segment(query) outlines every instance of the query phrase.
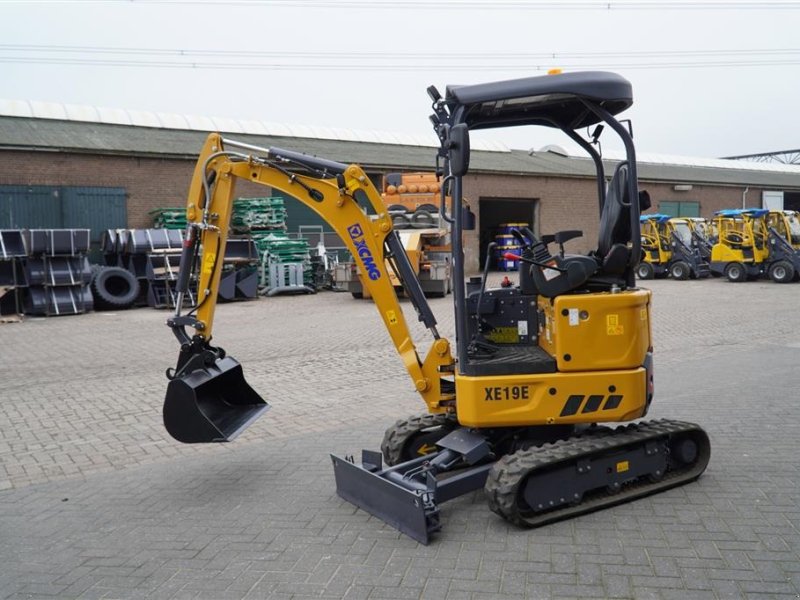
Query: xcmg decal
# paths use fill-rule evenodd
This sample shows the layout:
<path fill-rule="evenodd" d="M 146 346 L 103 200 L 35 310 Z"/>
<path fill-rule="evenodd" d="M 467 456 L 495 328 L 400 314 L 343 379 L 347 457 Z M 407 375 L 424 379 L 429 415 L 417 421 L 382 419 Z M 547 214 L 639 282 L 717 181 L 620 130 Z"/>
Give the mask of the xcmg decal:
<path fill-rule="evenodd" d="M 359 224 L 354 224 L 347 228 L 349 234 L 355 245 L 357 253 L 362 262 L 370 280 L 378 280 L 381 276 L 381 271 L 377 265 L 371 251 L 368 247 L 364 238 L 364 232 Z"/>

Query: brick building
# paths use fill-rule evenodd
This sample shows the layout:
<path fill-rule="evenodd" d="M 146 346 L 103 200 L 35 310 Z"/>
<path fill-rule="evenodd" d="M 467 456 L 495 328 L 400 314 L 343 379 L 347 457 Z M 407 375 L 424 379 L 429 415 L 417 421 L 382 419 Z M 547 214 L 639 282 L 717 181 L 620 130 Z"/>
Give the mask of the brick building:
<path fill-rule="evenodd" d="M 435 137 L 423 138 L 343 131 L 295 129 L 265 123 L 129 112 L 22 102 L 0 102 L 0 227 L 91 227 L 96 239 L 104 229 L 120 227 L 147 227 L 152 224 L 151 209 L 183 205 L 196 158 L 208 131 L 221 131 L 233 138 L 262 147 L 276 146 L 347 162 L 359 163 L 379 183 L 382 175 L 391 171 L 432 171 L 435 159 Z M 465 193 L 477 217 L 477 229 L 466 234 L 467 271 L 477 271 L 482 251 L 502 222 L 529 222 L 538 234 L 568 229 L 583 229 L 584 237 L 569 244 L 572 252 L 591 250 L 597 237 L 597 204 L 593 165 L 588 158 L 569 156 L 557 147 L 535 152 L 474 144 L 469 175 L 465 179 Z M 639 155 L 639 186 L 650 191 L 654 210 L 682 216 L 709 216 L 721 208 L 770 205 L 800 210 L 800 166 L 754 163 L 716 159 L 681 159 Z M 322 224 L 314 213 L 296 201 L 287 201 L 290 234 L 301 225 Z M 236 189 L 239 196 L 265 196 L 265 189 L 245 182 Z"/>

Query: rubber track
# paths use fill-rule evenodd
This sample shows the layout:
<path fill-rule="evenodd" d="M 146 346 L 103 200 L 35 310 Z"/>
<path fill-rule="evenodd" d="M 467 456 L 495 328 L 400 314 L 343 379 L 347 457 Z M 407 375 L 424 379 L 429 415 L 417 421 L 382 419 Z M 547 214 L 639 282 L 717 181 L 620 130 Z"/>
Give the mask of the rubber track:
<path fill-rule="evenodd" d="M 446 426 L 449 421 L 447 415 L 423 413 L 411 416 L 406 419 L 400 419 L 387 429 L 381 444 L 381 449 L 384 460 L 388 466 L 394 466 L 409 459 L 403 456 L 404 447 L 410 439 L 427 428 Z"/>
<path fill-rule="evenodd" d="M 658 420 L 633 424 L 559 441 L 537 448 L 506 455 L 495 463 L 487 478 L 485 491 L 490 509 L 512 523 L 525 527 L 536 527 L 626 502 L 687 483 L 698 478 L 706 468 L 711 454 L 706 433 L 696 424 L 671 420 Z M 533 471 L 558 464 L 611 453 L 626 446 L 637 446 L 652 440 L 664 439 L 689 433 L 698 443 L 698 456 L 696 462 L 681 469 L 672 470 L 672 463 L 662 479 L 653 482 L 643 477 L 625 486 L 614 495 L 593 494 L 577 505 L 567 505 L 541 513 L 523 514 L 520 510 L 521 485 L 529 481 L 529 477 L 535 477 Z"/>

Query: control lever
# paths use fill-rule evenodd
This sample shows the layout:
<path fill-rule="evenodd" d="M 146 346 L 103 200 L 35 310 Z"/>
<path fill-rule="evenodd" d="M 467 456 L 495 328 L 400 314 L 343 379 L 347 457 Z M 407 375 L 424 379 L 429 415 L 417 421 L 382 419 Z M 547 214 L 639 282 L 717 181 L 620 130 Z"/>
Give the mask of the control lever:
<path fill-rule="evenodd" d="M 537 241 L 531 230 L 527 230 L 528 238 L 524 237 L 522 233 L 516 228 L 512 228 L 511 232 L 520 244 L 522 249 L 520 254 L 526 258 L 541 259 L 546 259 L 547 255 L 546 244 L 543 248 L 540 243 L 536 251 L 532 245 Z M 521 292 L 525 295 L 535 295 L 537 292 L 537 288 L 534 282 L 531 268 L 519 268 L 519 284 Z M 536 256 L 538 251 L 542 256 Z M 514 261 L 519 259 L 510 259 Z"/>
<path fill-rule="evenodd" d="M 524 248 L 532 247 L 537 240 L 529 229 L 525 228 L 527 233 L 529 233 L 530 237 L 526 239 L 520 231 L 520 230 L 516 228 L 512 228 L 511 233 L 520 243 L 520 245 Z"/>
<path fill-rule="evenodd" d="M 497 349 L 484 338 L 481 333 L 481 319 L 482 299 L 487 285 L 488 273 L 493 251 L 497 244 L 494 242 L 490 242 L 487 247 L 487 253 L 482 276 L 481 286 L 478 297 L 475 316 L 476 322 L 476 326 L 475 333 L 468 347 L 468 353 L 475 356 L 480 351 L 489 354 L 494 354 Z"/>
<path fill-rule="evenodd" d="M 568 269 L 566 269 L 552 265 L 534 260 L 523 256 L 519 256 L 509 252 L 503 255 L 503 258 L 510 261 L 519 261 L 531 264 L 539 267 L 545 269 L 551 269 L 558 272 L 562 273 L 566 273 Z"/>
<path fill-rule="evenodd" d="M 553 236 L 544 236 L 541 240 L 537 238 L 531 229 L 527 227 L 522 227 L 521 230 L 512 229 L 512 234 L 520 240 L 524 247 L 531 250 L 532 257 L 527 257 L 529 262 L 531 258 L 536 261 L 530 264 L 546 263 L 552 258 L 546 245 L 551 242 Z"/>
<path fill-rule="evenodd" d="M 481 305 L 487 282 L 488 276 L 488 272 L 493 251 L 497 244 L 494 242 L 490 242 L 487 247 L 487 254 L 482 275 L 482 279 L 481 286 L 478 298 L 478 303 L 476 309 L 476 319 L 479 331 L 480 328 L 481 314 Z"/>

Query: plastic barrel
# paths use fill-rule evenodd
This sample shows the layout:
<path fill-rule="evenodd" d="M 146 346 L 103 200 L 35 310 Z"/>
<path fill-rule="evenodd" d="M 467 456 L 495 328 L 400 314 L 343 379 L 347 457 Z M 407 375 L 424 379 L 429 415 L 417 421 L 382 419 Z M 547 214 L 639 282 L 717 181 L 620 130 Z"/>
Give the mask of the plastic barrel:
<path fill-rule="evenodd" d="M 506 246 L 499 246 L 495 247 L 494 252 L 495 265 L 498 270 L 505 271 L 516 271 L 519 267 L 519 262 L 517 261 L 508 260 L 503 256 L 507 253 L 511 253 L 519 256 L 521 253 L 521 247 L 518 245 L 508 245 Z"/>
<path fill-rule="evenodd" d="M 515 246 L 519 244 L 518 240 L 512 235 L 508 234 L 499 234 L 495 236 L 494 241 L 497 247 Z"/>
<path fill-rule="evenodd" d="M 529 227 L 529 223 L 524 223 L 520 222 L 518 223 L 509 223 L 499 224 L 497 229 L 498 235 L 512 235 L 512 230 L 515 229 L 519 230 L 525 227 Z"/>

